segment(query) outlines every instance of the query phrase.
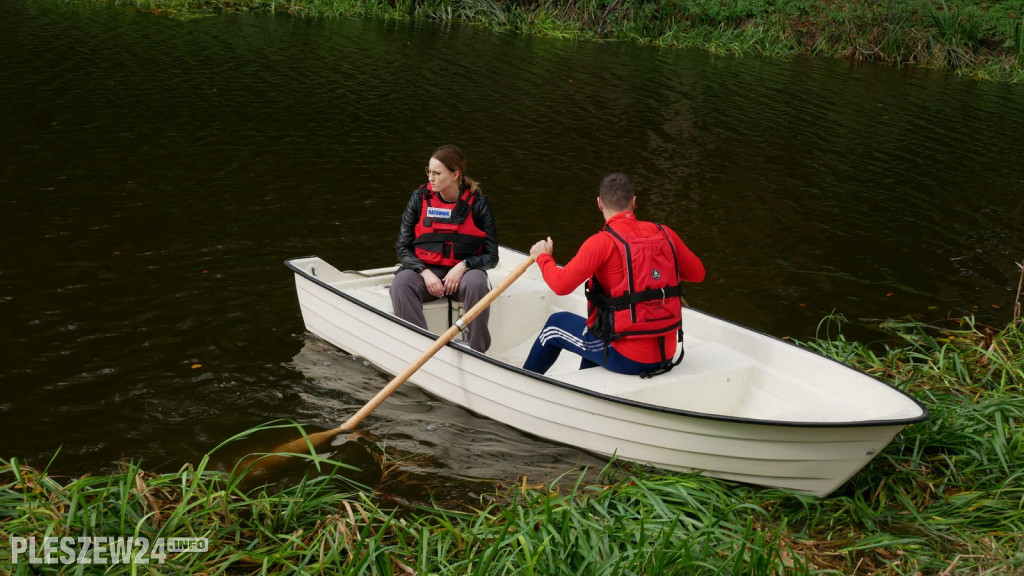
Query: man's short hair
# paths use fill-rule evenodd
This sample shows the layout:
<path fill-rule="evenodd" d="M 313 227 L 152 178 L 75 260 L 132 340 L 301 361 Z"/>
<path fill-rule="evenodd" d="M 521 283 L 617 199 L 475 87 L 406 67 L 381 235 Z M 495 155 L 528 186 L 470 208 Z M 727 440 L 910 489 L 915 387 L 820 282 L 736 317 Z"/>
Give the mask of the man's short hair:
<path fill-rule="evenodd" d="M 605 177 L 602 181 L 600 187 L 600 197 L 603 204 L 606 208 L 615 211 L 621 211 L 629 209 L 635 194 L 634 186 L 630 179 L 624 174 L 620 173 L 614 173 Z"/>

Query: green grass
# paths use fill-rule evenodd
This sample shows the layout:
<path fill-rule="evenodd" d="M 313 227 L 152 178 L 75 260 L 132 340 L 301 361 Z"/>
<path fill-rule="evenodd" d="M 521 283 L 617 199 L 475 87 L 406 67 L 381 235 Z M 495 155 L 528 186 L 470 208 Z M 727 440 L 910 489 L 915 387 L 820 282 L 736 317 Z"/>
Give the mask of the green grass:
<path fill-rule="evenodd" d="M 901 341 L 878 354 L 862 343 L 847 342 L 841 335 L 811 343 L 810 347 L 839 360 L 849 363 L 912 393 L 930 408 L 930 419 L 907 429 L 835 499 L 819 501 L 809 512 L 824 504 L 831 508 L 842 501 L 844 525 L 840 529 L 857 549 L 898 541 L 902 558 L 874 555 L 874 565 L 896 573 L 939 573 L 954 565 L 950 573 L 1024 573 L 1024 513 L 1024 438 L 1019 431 L 1024 418 L 1024 331 L 1019 320 L 1001 330 L 976 325 L 970 317 L 944 328 L 908 320 L 887 322 L 881 326 Z M 816 539 L 820 529 L 810 529 L 809 537 Z M 898 560 L 902 563 L 900 569 L 887 565 Z"/>
<path fill-rule="evenodd" d="M 892 0 L 884 2 L 857 0 L 588 0 L 561 1 L 538 0 L 96 0 L 160 13 L 187 14 L 216 11 L 284 12 L 303 19 L 352 16 L 388 19 L 461 22 L 503 32 L 509 31 L 567 39 L 621 40 L 672 47 L 701 48 L 714 54 L 749 55 L 783 58 L 801 55 L 881 62 L 901 66 L 910 65 L 949 70 L 959 75 L 1001 82 L 1024 83 L 1024 0 Z"/>
<path fill-rule="evenodd" d="M 828 334 L 804 346 L 866 371 L 919 398 L 931 412 L 929 420 L 907 427 L 884 451 L 833 496 L 820 498 L 736 484 L 688 474 L 658 474 L 622 463 L 611 462 L 595 483 L 583 483 L 584 474 L 572 471 L 549 485 L 512 485 L 479 500 L 445 508 L 428 502 L 396 504 L 384 495 L 346 480 L 344 464 L 309 455 L 295 457 L 311 474 L 289 485 L 246 486 L 245 475 L 208 470 L 209 456 L 174 473 L 154 474 L 128 462 L 115 474 L 61 480 L 14 460 L 0 460 L 0 566 L 11 565 L 11 536 L 207 537 L 210 551 L 169 555 L 165 565 L 103 567 L 106 573 L 305 574 L 531 574 L 558 575 L 693 574 L 1024 574 L 1024 383 L 1024 333 L 1020 321 L 998 330 L 964 318 L 948 326 L 926 325 L 912 320 L 888 321 L 880 327 L 891 335 L 884 346 L 847 341 L 842 334 L 843 317 L 835 316 L 822 323 Z M 385 479 L 380 486 L 400 481 L 402 460 L 383 454 L 379 459 Z M 15 574 L 55 574 L 69 571 L 59 565 L 29 565 L 21 561 L 12 567 Z M 218 448 L 252 434 L 249 430 Z"/>

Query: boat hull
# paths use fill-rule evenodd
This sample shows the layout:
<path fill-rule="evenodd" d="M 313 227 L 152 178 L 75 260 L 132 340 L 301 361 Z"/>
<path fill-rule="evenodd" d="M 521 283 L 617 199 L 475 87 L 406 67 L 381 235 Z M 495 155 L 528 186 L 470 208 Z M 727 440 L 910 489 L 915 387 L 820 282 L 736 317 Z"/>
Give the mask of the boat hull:
<path fill-rule="evenodd" d="M 692 380 L 708 389 L 679 390 L 687 380 L 638 384 L 643 379 L 606 374 L 602 369 L 567 372 L 562 377 L 538 375 L 489 355 L 480 354 L 459 343 L 449 343 L 413 375 L 409 381 L 435 396 L 529 433 L 600 455 L 633 461 L 675 471 L 697 471 L 712 477 L 820 495 L 828 495 L 864 466 L 910 422 L 927 417 L 924 409 L 910 398 L 859 372 L 870 386 L 884 387 L 891 400 L 897 398 L 909 404 L 898 418 L 836 422 L 791 421 L 752 417 L 741 412 L 715 414 L 684 408 L 688 397 L 696 408 L 744 403 L 753 392 L 749 387 L 739 394 L 730 389 L 734 379 L 719 374 Z M 377 305 L 358 298 L 358 285 L 374 286 L 374 274 L 343 273 L 314 257 L 287 261 L 295 276 L 296 290 L 306 330 L 392 374 L 401 372 L 435 340 L 436 335 L 401 321 Z M 659 397 L 658 386 L 674 388 L 673 394 L 683 396 L 683 407 L 670 407 L 643 400 L 644 395 Z M 708 349 L 706 363 L 713 364 L 712 345 L 691 348 L 678 372 L 685 378 L 683 367 L 693 363 L 692 374 L 702 369 L 701 349 Z M 742 329 L 688 309 L 686 325 L 721 322 L 727 334 Z M 498 275 L 514 266 L 519 255 L 503 249 Z M 493 308 L 504 307 L 509 315 L 523 308 L 512 305 L 514 294 L 508 302 L 496 301 Z M 498 331 L 505 316 L 492 312 L 492 332 Z M 688 327 L 688 344 L 693 330 Z M 778 340 L 780 346 L 794 347 Z"/>

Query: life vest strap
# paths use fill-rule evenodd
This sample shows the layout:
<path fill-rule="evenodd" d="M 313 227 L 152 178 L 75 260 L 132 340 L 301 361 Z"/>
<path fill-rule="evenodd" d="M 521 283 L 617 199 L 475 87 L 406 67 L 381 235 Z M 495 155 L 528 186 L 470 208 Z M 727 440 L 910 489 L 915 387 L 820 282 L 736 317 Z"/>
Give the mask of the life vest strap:
<path fill-rule="evenodd" d="M 637 304 L 650 301 L 664 300 L 670 298 L 681 298 L 686 295 L 680 284 L 661 288 L 654 288 L 636 292 L 628 293 L 615 297 L 593 291 L 586 291 L 586 298 L 597 306 L 614 310 L 621 309 Z"/>
<path fill-rule="evenodd" d="M 658 338 L 662 357 L 661 365 L 648 371 L 643 372 L 638 375 L 642 378 L 648 378 L 669 372 L 676 366 L 680 364 L 685 354 L 685 349 L 683 343 L 684 334 L 681 327 L 678 332 L 679 356 L 674 362 L 666 358 L 664 354 L 664 336 Z"/>

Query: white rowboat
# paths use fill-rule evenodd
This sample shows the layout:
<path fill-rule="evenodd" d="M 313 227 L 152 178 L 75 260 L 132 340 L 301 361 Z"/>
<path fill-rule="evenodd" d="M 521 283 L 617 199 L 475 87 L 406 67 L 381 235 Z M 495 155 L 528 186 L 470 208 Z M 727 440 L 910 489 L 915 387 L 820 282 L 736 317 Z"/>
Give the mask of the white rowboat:
<path fill-rule="evenodd" d="M 581 289 L 565 297 L 552 294 L 534 265 L 491 304 L 492 347 L 483 355 L 459 340 L 446 345 L 408 379 L 427 392 L 482 415 L 543 438 L 599 454 L 673 470 L 698 471 L 708 476 L 824 496 L 830 494 L 870 461 L 907 425 L 928 418 L 925 408 L 908 395 L 868 375 L 803 348 L 684 307 L 685 358 L 669 373 L 647 379 L 620 375 L 598 368 L 579 370 L 579 357 L 565 352 L 545 376 L 521 369 L 535 337 L 550 313 L 566 310 L 584 315 L 586 303 Z M 342 272 L 316 256 L 288 260 L 286 264 L 294 273 L 298 298 L 306 329 L 335 346 L 362 357 L 388 374 L 400 373 L 450 327 L 447 299 L 425 305 L 429 332 L 393 316 L 389 290 L 395 267 Z M 488 272 L 493 286 L 525 259 L 527 255 L 501 247 L 499 265 Z"/>

